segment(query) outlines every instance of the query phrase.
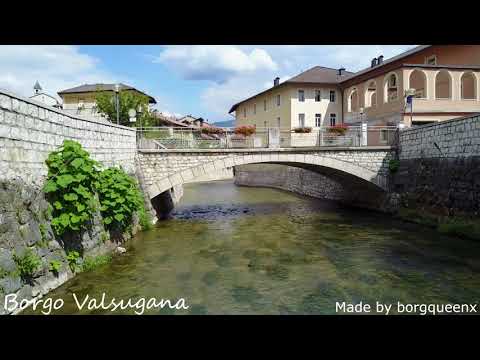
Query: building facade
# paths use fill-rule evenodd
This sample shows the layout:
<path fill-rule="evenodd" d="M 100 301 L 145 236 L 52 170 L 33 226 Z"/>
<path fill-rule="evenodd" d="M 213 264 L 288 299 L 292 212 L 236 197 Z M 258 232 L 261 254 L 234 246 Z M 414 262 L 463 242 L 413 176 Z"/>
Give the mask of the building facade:
<path fill-rule="evenodd" d="M 98 92 L 105 92 L 103 91 L 114 93 L 115 89 L 115 84 L 87 84 L 58 92 L 58 95 L 63 99 L 63 110 L 72 114 L 95 118 L 105 118 L 103 114 L 99 113 L 96 104 L 96 96 Z M 157 104 L 154 98 L 128 85 L 123 84 L 119 84 L 119 91 L 131 91 L 141 95 L 148 96 L 150 104 Z"/>
<path fill-rule="evenodd" d="M 277 127 L 283 129 L 290 129 L 307 127 L 318 128 L 322 126 L 338 124 L 341 118 L 342 111 L 341 90 L 338 83 L 341 79 L 349 74 L 344 72 L 340 76 L 338 70 L 320 67 L 315 67 L 281 84 L 275 78 L 273 87 L 246 100 L 232 107 L 231 112 L 236 111 L 236 126 L 247 125 L 254 125 L 258 128 L 268 128 Z M 321 82 L 316 82 L 318 78 L 323 78 Z"/>
<path fill-rule="evenodd" d="M 344 123 L 356 125 L 366 121 L 369 125 L 394 126 L 401 124 L 412 126 L 446 120 L 480 112 L 480 45 L 422 45 L 386 60 L 381 56 L 372 60 L 370 67 L 356 73 L 347 72 L 343 69 L 335 70 L 317 66 L 278 85 L 277 79 L 273 87 L 232 106 L 230 113 L 235 111 L 236 125 L 255 125 L 259 127 L 278 127 L 285 128 L 330 126 Z"/>

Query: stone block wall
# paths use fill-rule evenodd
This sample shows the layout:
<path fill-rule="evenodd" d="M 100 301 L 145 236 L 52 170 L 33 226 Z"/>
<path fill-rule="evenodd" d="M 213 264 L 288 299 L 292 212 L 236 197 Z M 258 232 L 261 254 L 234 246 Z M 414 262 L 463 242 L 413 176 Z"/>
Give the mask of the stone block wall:
<path fill-rule="evenodd" d="M 399 139 L 400 151 L 400 159 L 437 158 L 452 158 L 476 156 L 480 155 L 480 116 L 470 116 L 426 125 L 403 130 L 400 133 Z"/>
<path fill-rule="evenodd" d="M 284 165 L 272 164 L 252 164 L 248 165 L 235 166 L 235 184 L 243 186 L 256 186 L 276 188 L 292 192 L 317 198 L 333 200 L 341 200 L 345 198 L 344 189 L 341 184 L 327 177 L 309 170 Z"/>
<path fill-rule="evenodd" d="M 50 152 L 58 147 L 66 139 L 76 140 L 91 154 L 93 158 L 108 166 L 115 164 L 123 166 L 128 173 L 135 173 L 134 161 L 136 150 L 136 130 L 114 124 L 107 121 L 90 119 L 70 114 L 43 104 L 11 93 L 0 89 L 0 179 L 21 178 L 27 182 L 40 183 L 47 171 L 44 161 Z"/>
<path fill-rule="evenodd" d="M 478 216 L 480 212 L 480 116 L 470 116 L 404 130 L 400 134 L 399 150 L 400 167 L 394 178 L 394 189 L 401 194 L 401 206 L 437 216 Z"/>

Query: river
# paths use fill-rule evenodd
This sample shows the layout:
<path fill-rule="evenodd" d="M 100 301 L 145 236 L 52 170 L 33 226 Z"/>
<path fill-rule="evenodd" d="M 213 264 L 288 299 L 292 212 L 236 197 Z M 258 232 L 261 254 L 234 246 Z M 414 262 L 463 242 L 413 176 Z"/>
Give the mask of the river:
<path fill-rule="evenodd" d="M 79 310 L 72 296 L 82 299 L 87 295 L 99 300 L 104 292 L 107 299 L 151 298 L 176 300 L 184 297 L 188 310 L 164 308 L 147 310 L 144 314 L 335 314 L 335 302 L 405 304 L 476 303 L 480 297 L 480 243 L 440 235 L 433 230 L 393 219 L 386 215 L 364 210 L 342 208 L 333 202 L 309 198 L 274 189 L 238 187 L 229 180 L 186 185 L 184 195 L 171 220 L 159 222 L 152 231 L 142 232 L 127 244 L 127 253 L 115 257 L 112 262 L 87 273 L 82 273 L 46 297 L 65 300 L 64 306 L 53 314 L 112 314 L 109 310 Z M 114 314 L 133 314 L 133 309 L 117 310 Z M 23 313 L 40 313 L 30 310 Z"/>

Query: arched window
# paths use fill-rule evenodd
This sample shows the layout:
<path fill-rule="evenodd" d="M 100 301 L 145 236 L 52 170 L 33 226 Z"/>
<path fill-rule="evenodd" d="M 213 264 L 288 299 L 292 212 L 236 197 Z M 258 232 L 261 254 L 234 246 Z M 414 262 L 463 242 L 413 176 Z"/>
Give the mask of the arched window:
<path fill-rule="evenodd" d="M 410 89 L 415 89 L 415 97 L 418 98 L 427 98 L 427 88 L 426 83 L 427 85 L 426 77 L 425 73 L 423 71 L 415 69 L 410 75 L 409 80 L 409 85 Z"/>
<path fill-rule="evenodd" d="M 442 71 L 438 72 L 435 79 L 435 97 L 438 99 L 450 99 L 452 94 L 451 89 L 451 79 L 450 75 L 447 71 Z"/>
<path fill-rule="evenodd" d="M 376 85 L 375 81 L 371 81 L 367 86 L 365 94 L 365 107 L 375 107 L 377 104 Z"/>
<path fill-rule="evenodd" d="M 398 82 L 397 75 L 394 73 L 387 75 L 385 82 L 384 89 L 384 102 L 389 102 L 394 101 L 398 99 Z"/>
<path fill-rule="evenodd" d="M 464 99 L 476 99 L 476 78 L 474 74 L 470 72 L 463 74 L 461 80 L 461 98 Z"/>
<path fill-rule="evenodd" d="M 354 88 L 351 92 L 349 97 L 348 100 L 348 112 L 358 112 L 359 108 L 359 101 L 358 92 L 356 88 Z"/>

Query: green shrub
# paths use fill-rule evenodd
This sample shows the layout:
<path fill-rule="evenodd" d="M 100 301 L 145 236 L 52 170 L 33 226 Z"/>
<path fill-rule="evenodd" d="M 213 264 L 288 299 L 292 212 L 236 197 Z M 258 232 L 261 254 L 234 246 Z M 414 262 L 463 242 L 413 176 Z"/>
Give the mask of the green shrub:
<path fill-rule="evenodd" d="M 45 248 L 48 246 L 47 231 L 45 224 L 41 224 L 39 225 L 39 229 L 41 236 L 41 240 L 36 244 L 39 246 L 43 248 Z"/>
<path fill-rule="evenodd" d="M 33 275 L 39 268 L 41 264 L 41 260 L 35 252 L 31 248 L 27 248 L 22 256 L 19 256 L 14 253 L 13 255 L 13 259 L 17 266 L 18 273 L 22 279 L 30 279 Z"/>
<path fill-rule="evenodd" d="M 84 150 L 79 143 L 71 140 L 64 140 L 63 144 L 59 151 L 55 151 L 49 154 L 46 163 L 48 167 L 48 175 L 47 180 L 44 186 L 44 191 L 47 195 L 49 201 L 53 206 L 52 217 L 53 215 L 52 225 L 54 230 L 57 235 L 61 235 L 68 231 L 77 231 L 84 226 L 87 221 L 91 219 L 95 208 L 94 183 L 98 176 L 98 168 L 99 164 L 91 158 L 88 152 Z"/>
<path fill-rule="evenodd" d="M 90 271 L 102 265 L 109 263 L 111 260 L 111 256 L 107 255 L 98 255 L 100 256 L 92 257 L 86 257 L 83 262 L 82 265 L 82 271 Z"/>
<path fill-rule="evenodd" d="M 109 239 L 108 233 L 104 231 L 103 231 L 100 236 L 100 240 L 103 244 L 104 243 Z"/>
<path fill-rule="evenodd" d="M 108 229 L 117 229 L 124 230 L 131 222 L 133 213 L 144 208 L 143 198 L 135 179 L 127 174 L 123 169 L 113 167 L 103 170 L 100 174 L 96 186 L 99 195 L 100 207 L 104 223 Z"/>
<path fill-rule="evenodd" d="M 67 255 L 67 260 L 70 268 L 72 272 L 75 272 L 77 270 L 78 262 L 79 257 L 80 259 L 80 254 L 76 251 L 70 251 Z"/>
<path fill-rule="evenodd" d="M 0 266 L 0 279 L 7 276 L 8 274 L 8 272 L 2 268 Z"/>
<path fill-rule="evenodd" d="M 58 260 L 51 260 L 49 264 L 49 270 L 53 273 L 57 275 L 61 267 L 62 263 Z"/>
<path fill-rule="evenodd" d="M 78 231 L 85 226 L 97 210 L 96 206 L 100 201 L 100 210 L 104 223 L 108 229 L 123 230 L 131 223 L 133 213 L 138 211 L 141 224 L 144 229 L 150 228 L 151 220 L 144 207 L 143 196 L 134 178 L 130 176 L 122 169 L 113 167 L 102 170 L 99 163 L 90 158 L 89 153 L 83 149 L 79 143 L 69 140 L 65 140 L 61 148 L 57 151 L 50 153 L 46 161 L 48 168 L 48 177 L 43 189 L 50 203 L 49 209 L 52 213 L 52 227 L 57 235 L 62 235 L 68 231 Z M 46 236 L 46 229 L 41 230 L 42 238 Z M 98 200 L 95 199 L 98 193 Z"/>
<path fill-rule="evenodd" d="M 144 230 L 150 230 L 152 227 L 152 218 L 151 214 L 147 211 L 146 210 L 144 206 L 142 206 L 138 211 L 140 227 L 141 225 L 143 231 Z"/>
<path fill-rule="evenodd" d="M 400 165 L 400 161 L 398 160 L 393 159 L 391 160 L 390 160 L 388 165 L 390 173 L 396 173 L 398 170 Z"/>

